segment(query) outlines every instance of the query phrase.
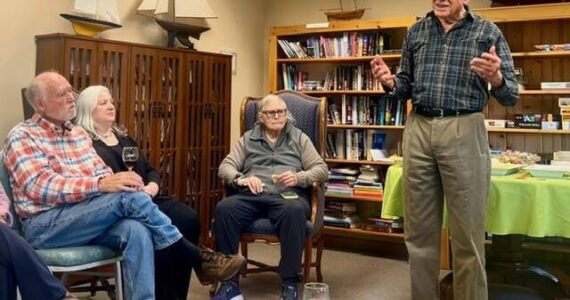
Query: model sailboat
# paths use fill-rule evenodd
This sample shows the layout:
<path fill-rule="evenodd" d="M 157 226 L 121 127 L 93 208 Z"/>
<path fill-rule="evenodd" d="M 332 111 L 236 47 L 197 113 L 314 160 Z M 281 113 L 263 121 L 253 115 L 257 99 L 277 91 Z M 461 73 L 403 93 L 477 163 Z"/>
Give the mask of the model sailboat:
<path fill-rule="evenodd" d="M 61 13 L 61 16 L 71 22 L 74 30 L 78 35 L 95 36 L 100 32 L 109 29 L 123 27 L 120 23 L 119 13 L 116 0 L 74 0 L 74 6 L 70 14 Z"/>
<path fill-rule="evenodd" d="M 343 6 L 342 0 L 339 0 L 340 5 L 340 9 L 322 9 L 326 12 L 323 13 L 327 16 L 328 21 L 344 21 L 349 20 L 360 19 L 368 8 L 358 8 L 355 0 L 353 1 L 354 5 L 354 9 L 350 10 L 345 10 Z"/>
<path fill-rule="evenodd" d="M 204 19 L 211 18 L 217 18 L 208 4 L 206 0 L 142 0 L 138 10 L 139 14 L 153 17 L 158 24 L 168 32 L 168 47 L 174 47 L 174 40 L 175 38 L 182 44 L 192 49 L 194 48 L 193 43 L 189 41 L 189 37 L 199 39 L 201 34 L 210 28 Z"/>

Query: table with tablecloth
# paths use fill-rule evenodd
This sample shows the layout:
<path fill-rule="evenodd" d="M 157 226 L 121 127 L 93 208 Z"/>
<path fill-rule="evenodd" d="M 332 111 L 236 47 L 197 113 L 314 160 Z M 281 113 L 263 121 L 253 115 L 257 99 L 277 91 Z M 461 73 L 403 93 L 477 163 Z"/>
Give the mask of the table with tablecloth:
<path fill-rule="evenodd" d="M 535 237 L 541 237 L 554 236 L 570 238 L 570 177 L 564 177 L 560 179 L 551 179 L 535 178 L 524 172 L 520 172 L 511 175 L 503 176 L 492 176 L 489 191 L 489 199 L 487 213 L 486 229 L 488 233 L 500 235 L 517 234 Z M 403 170 L 401 166 L 394 165 L 388 169 L 385 182 L 382 210 L 382 218 L 402 217 L 404 212 L 403 199 Z"/>

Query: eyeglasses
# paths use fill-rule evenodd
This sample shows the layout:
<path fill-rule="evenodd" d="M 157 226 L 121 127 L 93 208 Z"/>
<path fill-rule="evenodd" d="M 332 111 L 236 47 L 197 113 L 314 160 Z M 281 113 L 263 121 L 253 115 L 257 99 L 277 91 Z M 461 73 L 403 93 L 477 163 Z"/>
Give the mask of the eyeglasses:
<path fill-rule="evenodd" d="M 79 94 L 78 91 L 72 88 L 69 88 L 57 94 L 56 97 L 61 98 L 63 98 L 69 95 L 72 95 L 75 100 Z"/>
<path fill-rule="evenodd" d="M 265 114 L 265 116 L 269 118 L 282 117 L 286 114 L 287 110 L 288 109 L 277 109 L 279 110 L 262 111 L 263 114 Z"/>

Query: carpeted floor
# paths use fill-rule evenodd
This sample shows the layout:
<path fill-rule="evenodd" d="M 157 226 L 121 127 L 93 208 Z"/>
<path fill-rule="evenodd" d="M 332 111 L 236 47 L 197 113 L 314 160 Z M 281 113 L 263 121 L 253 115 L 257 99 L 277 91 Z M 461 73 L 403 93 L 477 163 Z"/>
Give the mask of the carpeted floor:
<path fill-rule="evenodd" d="M 325 250 L 323 256 L 323 272 L 324 282 L 330 286 L 330 298 L 334 300 L 338 299 L 377 300 L 402 300 L 410 298 L 409 287 L 409 266 L 405 260 L 390 259 L 334 250 Z M 277 274 L 271 273 L 250 274 L 246 278 L 242 278 L 240 282 L 243 295 L 248 300 L 264 300 L 279 299 L 280 287 L 280 280 Z M 255 243 L 249 247 L 250 257 L 255 257 L 271 263 L 279 261 L 279 246 L 272 246 L 259 243 Z M 191 290 L 188 299 L 197 300 L 209 300 L 208 287 L 201 286 L 194 276 L 191 282 Z M 96 297 L 83 299 L 108 299 L 104 293 L 98 293 Z M 312 282 L 317 279 L 313 268 L 311 278 Z M 78 294 L 79 298 L 87 295 Z"/>

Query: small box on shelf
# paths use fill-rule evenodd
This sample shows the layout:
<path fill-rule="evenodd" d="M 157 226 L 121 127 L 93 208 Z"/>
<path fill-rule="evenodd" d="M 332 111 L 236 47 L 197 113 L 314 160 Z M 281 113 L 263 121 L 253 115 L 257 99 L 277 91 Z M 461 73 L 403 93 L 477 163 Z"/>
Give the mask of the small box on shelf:
<path fill-rule="evenodd" d="M 516 115 L 515 116 L 515 126 L 520 128 L 537 129 L 541 129 L 541 125 L 542 115 L 540 114 L 518 114 Z"/>

